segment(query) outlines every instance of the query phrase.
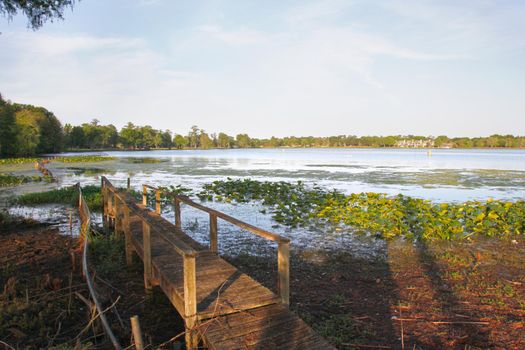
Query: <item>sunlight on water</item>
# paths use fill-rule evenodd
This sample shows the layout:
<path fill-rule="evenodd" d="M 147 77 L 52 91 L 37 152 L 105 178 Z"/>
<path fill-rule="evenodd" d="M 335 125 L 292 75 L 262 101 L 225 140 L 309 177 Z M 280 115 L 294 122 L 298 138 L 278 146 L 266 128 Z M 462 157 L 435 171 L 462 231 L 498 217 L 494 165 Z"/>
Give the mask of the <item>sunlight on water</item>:
<path fill-rule="evenodd" d="M 131 186 L 139 191 L 144 183 L 160 186 L 181 185 L 197 191 L 206 183 L 227 178 L 250 178 L 263 181 L 302 181 L 308 184 L 317 184 L 327 188 L 335 188 L 346 193 L 361 192 L 379 192 L 395 195 L 401 193 L 405 195 L 439 201 L 485 200 L 489 198 L 512 200 L 525 199 L 525 150 L 434 150 L 432 156 L 428 156 L 426 150 L 330 149 L 244 149 L 240 150 L 103 152 L 118 159 L 115 161 L 68 164 L 53 162 L 48 165 L 59 181 L 53 184 L 29 184 L 13 188 L 0 190 L 0 199 L 17 194 L 70 185 L 79 182 L 83 185 L 99 184 L 101 175 L 106 175 L 115 186 L 125 187 L 127 178 L 131 177 Z M 294 249 L 348 249 L 359 255 L 377 255 L 384 251 L 384 242 L 373 238 L 360 236 L 326 227 L 313 227 L 297 229 L 290 229 L 275 222 L 270 215 L 261 213 L 262 207 L 258 204 L 229 204 L 206 201 L 205 205 L 215 208 L 257 226 L 292 238 Z M 229 224 L 219 222 L 219 244 L 221 252 L 236 254 L 243 252 L 254 254 L 276 254 L 274 246 Z M 61 213 L 60 205 L 34 208 L 28 207 L 9 208 L 12 212 L 55 223 L 63 233 L 68 234 L 69 228 L 68 214 Z M 183 227 L 187 233 L 202 243 L 208 242 L 209 222 L 208 215 L 183 205 Z M 27 167 L 11 167 L 8 172 L 24 174 L 34 174 L 34 170 Z M 163 214 L 169 221 L 173 221 L 173 211 L 169 206 L 163 209 Z"/>

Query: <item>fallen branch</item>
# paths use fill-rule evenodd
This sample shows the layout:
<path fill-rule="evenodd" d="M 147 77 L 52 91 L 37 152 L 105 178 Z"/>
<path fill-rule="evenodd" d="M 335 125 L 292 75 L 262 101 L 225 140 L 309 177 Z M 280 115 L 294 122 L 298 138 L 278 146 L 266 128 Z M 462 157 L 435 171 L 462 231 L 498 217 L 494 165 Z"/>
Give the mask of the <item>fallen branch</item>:
<path fill-rule="evenodd" d="M 391 349 L 391 347 L 390 346 L 374 345 L 369 345 L 350 343 L 343 343 L 340 345 L 349 346 L 364 348 L 381 349 Z"/>
<path fill-rule="evenodd" d="M 426 322 L 434 324 L 473 324 L 484 325 L 488 325 L 491 323 L 487 321 L 433 321 L 422 319 L 417 319 L 397 318 L 393 318 L 393 320 L 403 322 L 403 321 L 422 322 Z"/>
<path fill-rule="evenodd" d="M 15 348 L 4 342 L 0 340 L 0 344 L 1 344 L 8 348 L 8 349 L 15 350 Z"/>

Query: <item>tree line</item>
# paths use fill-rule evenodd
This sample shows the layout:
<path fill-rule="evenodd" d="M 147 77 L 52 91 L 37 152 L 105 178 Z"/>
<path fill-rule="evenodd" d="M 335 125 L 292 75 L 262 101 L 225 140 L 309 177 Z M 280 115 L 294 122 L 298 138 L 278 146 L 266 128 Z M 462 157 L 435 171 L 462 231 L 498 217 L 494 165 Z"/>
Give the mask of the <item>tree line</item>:
<path fill-rule="evenodd" d="M 0 156 L 22 156 L 58 152 L 68 150 L 91 150 L 114 149 L 140 150 L 157 149 L 207 149 L 300 147 L 304 148 L 315 147 L 418 147 L 461 148 L 485 147 L 512 148 L 525 148 L 525 137 L 509 135 L 493 135 L 488 137 L 462 138 L 450 138 L 446 136 L 431 137 L 410 135 L 406 136 L 365 136 L 343 135 L 324 137 L 287 137 L 255 138 L 245 134 L 229 135 L 223 132 L 210 133 L 193 125 L 186 134 L 175 134 L 168 130 L 155 129 L 149 125 L 139 126 L 129 122 L 119 130 L 112 124 L 104 125 L 96 118 L 92 122 L 74 126 L 68 123 L 63 126 L 53 113 L 42 107 L 13 103 L 5 100 L 0 96 Z"/>

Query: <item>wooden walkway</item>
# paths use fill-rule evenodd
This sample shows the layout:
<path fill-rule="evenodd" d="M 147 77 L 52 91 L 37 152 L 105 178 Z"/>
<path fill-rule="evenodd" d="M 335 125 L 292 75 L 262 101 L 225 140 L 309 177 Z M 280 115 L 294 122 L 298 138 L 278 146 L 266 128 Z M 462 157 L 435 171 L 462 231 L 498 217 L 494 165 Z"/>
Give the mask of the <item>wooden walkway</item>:
<path fill-rule="evenodd" d="M 103 176 L 102 181 L 102 192 L 104 207 L 104 223 L 106 227 L 114 227 L 116 234 L 124 234 L 126 242 L 126 262 L 131 265 L 133 251 L 141 258 L 144 264 L 144 280 L 146 290 L 159 285 L 184 320 L 186 328 L 185 340 L 188 349 L 195 349 L 201 344 L 210 349 L 334 349 L 329 343 L 316 333 L 298 317 L 288 310 L 289 296 L 289 239 L 261 229 L 194 202 L 184 196 L 173 196 L 175 219 L 174 225 L 160 216 L 161 191 L 151 186 L 143 185 L 143 202 L 139 203 L 127 192 L 118 190 Z M 278 243 L 278 295 L 219 257 L 217 247 L 217 223 L 218 217 L 257 235 Z M 204 246 L 184 233 L 181 228 L 181 202 L 209 213 L 210 219 L 210 247 Z M 155 212 L 146 207 L 148 190 L 155 190 Z"/>

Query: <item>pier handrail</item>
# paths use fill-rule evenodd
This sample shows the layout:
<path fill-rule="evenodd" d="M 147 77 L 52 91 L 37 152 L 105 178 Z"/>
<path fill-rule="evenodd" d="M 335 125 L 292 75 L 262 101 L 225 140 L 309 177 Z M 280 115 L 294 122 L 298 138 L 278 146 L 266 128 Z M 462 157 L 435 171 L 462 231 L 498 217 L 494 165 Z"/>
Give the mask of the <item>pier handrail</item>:
<path fill-rule="evenodd" d="M 195 202 L 185 195 L 173 195 L 174 200 L 187 204 L 195 208 L 208 213 L 224 220 L 234 225 L 244 229 L 254 234 L 269 240 L 284 243 L 289 243 L 291 239 L 260 228 L 248 223 L 242 221 L 224 213 Z M 142 189 L 150 189 L 156 192 L 156 206 L 160 205 L 160 198 L 157 194 L 162 192 L 166 193 L 166 191 L 148 184 L 144 184 Z M 143 190 L 143 205 L 144 203 L 144 195 L 147 196 L 147 192 Z"/>
<path fill-rule="evenodd" d="M 217 217 L 258 236 L 278 243 L 277 255 L 278 265 L 278 288 L 281 299 L 284 304 L 289 304 L 289 267 L 290 239 L 257 227 L 247 223 L 221 212 L 192 201 L 189 197 L 182 195 L 173 195 L 173 202 L 175 214 L 175 226 L 180 229 L 181 227 L 181 217 L 180 202 L 184 203 L 209 214 L 210 224 L 210 250 L 215 253 L 218 253 L 218 234 Z M 156 201 L 155 206 L 159 215 L 161 211 L 160 207 L 161 203 L 160 193 L 165 192 L 160 188 L 147 184 L 143 184 L 143 204 L 147 205 L 147 195 L 148 189 L 155 191 L 156 197 Z"/>
<path fill-rule="evenodd" d="M 88 206 L 83 196 L 80 182 L 75 185 L 78 189 L 79 195 L 78 207 L 79 205 L 79 214 L 81 221 L 81 229 L 80 236 L 83 241 L 82 267 L 90 295 L 93 300 L 104 329 L 104 331 L 109 338 L 114 348 L 118 350 L 123 349 L 110 327 L 101 304 L 97 296 L 94 286 L 94 282 L 89 269 L 88 264 L 87 252 L 88 252 L 91 227 L 91 214 Z"/>
<path fill-rule="evenodd" d="M 179 255 L 182 256 L 183 264 L 184 310 L 186 319 L 186 323 L 192 326 L 197 322 L 197 298 L 196 275 L 196 259 L 198 252 L 182 241 L 168 235 L 153 222 L 150 212 L 147 208 L 141 208 L 137 206 L 128 191 L 122 193 L 116 189 L 106 177 L 102 176 L 101 180 L 104 208 L 104 219 L 109 218 L 110 212 L 113 212 L 115 220 L 115 232 L 124 231 L 127 247 L 131 240 L 130 219 L 130 212 L 137 216 L 142 222 L 143 253 L 144 271 L 144 280 L 146 289 L 151 289 L 154 282 L 159 283 L 153 279 L 153 273 L 151 243 L 151 229 L 161 238 L 170 244 Z M 109 193 L 112 193 L 115 207 L 107 208 L 114 205 L 110 197 Z M 124 213 L 124 223 L 120 215 L 122 210 Z M 131 256 L 126 253 L 126 258 L 129 263 Z"/>
<path fill-rule="evenodd" d="M 125 206 L 134 214 L 140 218 L 142 222 L 153 228 L 155 232 L 159 234 L 160 237 L 173 246 L 178 254 L 182 256 L 197 256 L 197 251 L 182 241 L 173 238 L 165 234 L 162 229 L 157 228 L 155 224 L 150 221 L 151 217 L 148 210 L 140 207 L 136 205 L 133 201 L 128 201 L 126 197 L 130 195 L 126 192 L 121 192 L 116 189 L 112 184 L 107 178 L 103 176 L 102 179 L 102 186 L 103 191 L 107 189 L 121 202 L 126 204 Z"/>
<path fill-rule="evenodd" d="M 195 202 L 188 197 L 183 195 L 176 195 L 175 199 L 186 204 L 215 216 L 246 230 L 254 234 L 269 240 L 284 243 L 289 243 L 290 239 L 263 229 L 257 227 L 248 223 L 242 221 L 226 214 Z"/>

